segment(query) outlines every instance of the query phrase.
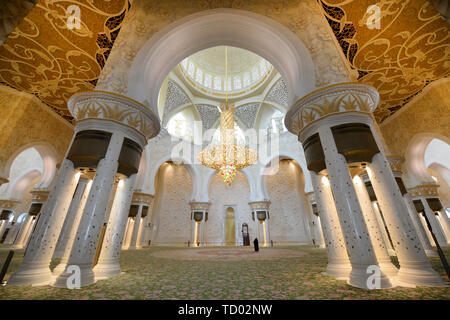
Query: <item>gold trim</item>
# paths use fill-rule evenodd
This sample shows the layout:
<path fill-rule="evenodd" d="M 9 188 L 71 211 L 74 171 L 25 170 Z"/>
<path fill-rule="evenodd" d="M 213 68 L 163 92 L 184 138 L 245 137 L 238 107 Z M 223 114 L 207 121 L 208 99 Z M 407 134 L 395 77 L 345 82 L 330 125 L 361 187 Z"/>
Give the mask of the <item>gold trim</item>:
<path fill-rule="evenodd" d="M 374 88 L 375 90 L 377 89 L 369 85 L 362 84 L 358 82 L 340 82 L 342 83 L 338 83 L 322 87 L 311 92 L 300 98 L 290 106 L 288 110 L 292 109 L 291 108 L 302 100 L 305 99 L 311 95 L 325 89 L 341 85 L 349 84 L 353 84 L 362 85 Z"/>
<path fill-rule="evenodd" d="M 100 90 L 89 90 L 87 91 L 81 91 L 73 95 L 69 98 L 69 100 L 76 96 L 80 94 L 87 93 L 104 93 L 113 95 L 127 99 L 141 106 L 145 109 L 149 111 L 158 119 L 159 119 L 151 109 L 142 103 L 139 102 L 127 96 L 117 93 L 108 91 Z"/>

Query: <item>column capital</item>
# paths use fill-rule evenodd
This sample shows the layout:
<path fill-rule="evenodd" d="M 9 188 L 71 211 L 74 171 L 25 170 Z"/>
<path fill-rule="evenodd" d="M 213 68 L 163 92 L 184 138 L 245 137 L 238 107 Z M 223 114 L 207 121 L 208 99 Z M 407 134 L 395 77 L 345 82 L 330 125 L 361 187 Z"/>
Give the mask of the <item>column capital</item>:
<path fill-rule="evenodd" d="M 125 96 L 116 93 L 104 91 L 89 91 L 76 94 L 71 97 L 68 102 L 68 108 L 73 117 L 76 119 L 77 124 L 89 120 L 101 120 L 120 124 L 137 132 L 147 140 L 156 136 L 160 130 L 160 125 L 158 117 L 145 105 Z"/>
<path fill-rule="evenodd" d="M 154 195 L 138 191 L 134 191 L 132 197 L 132 204 L 145 204 L 150 205 L 154 197 Z"/>
<path fill-rule="evenodd" d="M 249 202 L 250 207 L 252 211 L 255 210 L 260 209 L 264 210 L 268 210 L 270 206 L 271 202 L 268 200 L 264 200 L 260 201 L 255 201 Z"/>
<path fill-rule="evenodd" d="M 208 210 L 211 204 L 210 202 L 190 201 L 192 202 L 189 202 L 190 208 L 191 206 L 191 211 L 196 210 Z"/>
<path fill-rule="evenodd" d="M 1 199 L 0 200 L 0 208 L 2 208 L 7 209 L 12 211 L 21 203 L 19 200 Z"/>
<path fill-rule="evenodd" d="M 298 136 L 308 125 L 330 115 L 335 115 L 341 113 L 352 112 L 369 114 L 375 110 L 379 102 L 379 95 L 376 89 L 370 86 L 353 82 L 351 83 L 340 83 L 325 87 L 312 92 L 297 100 L 290 108 L 285 117 L 285 125 L 290 132 Z"/>
<path fill-rule="evenodd" d="M 426 197 L 424 198 L 433 197 L 439 197 L 439 195 L 438 191 L 439 185 L 437 184 L 425 184 L 421 185 L 418 185 L 414 187 L 410 188 L 408 188 L 408 191 L 413 199 L 421 197 Z"/>
<path fill-rule="evenodd" d="M 402 168 L 405 161 L 405 159 L 403 156 L 399 155 L 387 155 L 386 157 L 389 163 L 391 169 L 395 177 L 396 176 L 401 176 L 403 171 L 403 168 Z"/>
<path fill-rule="evenodd" d="M 32 194 L 32 202 L 44 203 L 47 199 L 50 192 L 49 190 L 45 189 L 33 189 L 33 190 L 29 192 Z"/>

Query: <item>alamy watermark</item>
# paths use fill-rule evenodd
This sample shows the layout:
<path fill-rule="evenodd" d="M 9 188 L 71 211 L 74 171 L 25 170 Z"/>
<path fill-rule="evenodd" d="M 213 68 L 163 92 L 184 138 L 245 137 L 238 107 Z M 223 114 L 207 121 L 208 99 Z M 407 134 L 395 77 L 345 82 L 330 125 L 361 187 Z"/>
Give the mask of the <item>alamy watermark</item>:
<path fill-rule="evenodd" d="M 66 287 L 69 289 L 80 289 L 81 285 L 81 270 L 79 266 L 75 265 L 68 265 L 65 272 L 70 274 L 67 279 L 66 282 Z"/>

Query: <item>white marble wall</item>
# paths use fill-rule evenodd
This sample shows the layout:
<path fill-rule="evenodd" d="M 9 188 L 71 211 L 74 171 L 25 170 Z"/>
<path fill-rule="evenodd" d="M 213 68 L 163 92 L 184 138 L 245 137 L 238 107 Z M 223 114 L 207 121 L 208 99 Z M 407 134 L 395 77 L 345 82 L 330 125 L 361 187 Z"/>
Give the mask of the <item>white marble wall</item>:
<path fill-rule="evenodd" d="M 189 241 L 191 236 L 190 206 L 189 204 L 192 191 L 191 180 L 190 175 L 183 165 L 167 164 L 163 164 L 160 168 L 157 177 L 157 186 L 154 200 L 152 220 L 155 229 L 152 233 L 152 245 L 186 245 L 185 242 Z"/>
<path fill-rule="evenodd" d="M 300 168 L 294 161 L 288 160 L 281 160 L 278 174 L 268 177 L 268 190 L 271 203 L 269 212 L 270 216 L 269 225 L 271 238 L 275 245 L 286 244 L 312 244 L 311 235 L 307 217 L 307 207 L 308 203 L 303 190 L 303 174 Z"/>
<path fill-rule="evenodd" d="M 234 178 L 230 187 L 226 186 L 221 176 L 217 173 L 211 178 L 208 191 L 211 204 L 210 207 L 205 236 L 207 245 L 223 245 L 225 241 L 225 216 L 226 210 L 229 206 L 234 209 L 235 221 L 236 239 L 237 245 L 243 245 L 242 228 L 242 224 L 247 223 L 249 227 L 249 233 L 250 239 L 254 239 L 254 233 L 253 222 L 251 216 L 251 210 L 249 204 L 250 187 L 247 178 L 243 173 L 239 171 Z"/>

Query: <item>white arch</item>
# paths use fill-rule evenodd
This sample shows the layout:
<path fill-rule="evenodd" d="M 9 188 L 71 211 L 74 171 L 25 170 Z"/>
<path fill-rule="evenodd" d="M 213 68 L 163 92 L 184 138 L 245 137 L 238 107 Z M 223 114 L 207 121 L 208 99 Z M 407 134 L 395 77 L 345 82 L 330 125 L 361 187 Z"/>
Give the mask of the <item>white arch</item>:
<path fill-rule="evenodd" d="M 430 142 L 434 139 L 438 139 L 443 141 L 450 145 L 450 138 L 434 133 L 419 133 L 414 136 L 409 143 L 405 153 L 405 167 L 407 171 L 407 183 L 410 188 L 417 185 L 431 183 L 435 183 L 431 176 L 428 172 L 427 167 L 425 161 L 425 152 Z"/>
<path fill-rule="evenodd" d="M 147 186 L 146 192 L 155 195 L 155 190 L 156 176 L 158 171 L 162 164 L 168 161 L 173 161 L 173 162 L 182 164 L 186 169 L 190 175 L 191 179 L 192 187 L 192 191 L 191 200 L 195 200 L 198 196 L 199 191 L 200 187 L 199 185 L 200 181 L 200 176 L 197 168 L 191 163 L 189 159 L 179 157 L 175 158 L 170 155 L 166 155 L 158 160 L 155 164 L 151 166 L 151 170 L 147 177 L 147 183 L 146 188 Z"/>
<path fill-rule="evenodd" d="M 223 45 L 238 47 L 254 52 L 270 62 L 280 73 L 286 82 L 289 94 L 289 103 L 315 89 L 315 78 L 313 62 L 307 49 L 297 36 L 284 26 L 264 16 L 246 11 L 222 8 L 203 11 L 186 17 L 177 21 L 162 29 L 155 35 L 140 49 L 131 66 L 128 79 L 128 96 L 140 101 L 149 101 L 152 109 L 157 112 L 159 90 L 168 73 L 183 59 L 201 50 L 216 46 Z"/>
<path fill-rule="evenodd" d="M 284 151 L 274 156 L 268 161 L 262 165 L 260 170 L 257 184 L 261 187 L 261 192 L 266 199 L 270 199 L 269 194 L 267 188 L 268 177 L 272 174 L 277 174 L 276 169 L 277 171 L 278 167 L 271 168 L 270 164 L 272 161 L 277 160 L 290 159 L 296 161 L 303 173 L 305 179 L 304 184 L 305 182 L 304 191 L 305 193 L 313 191 L 311 179 L 307 165 L 304 159 L 299 158 L 296 154 L 290 152 Z"/>
<path fill-rule="evenodd" d="M 41 176 L 40 168 L 29 168 L 27 171 L 13 181 L 11 181 L 8 185 L 6 193 L 6 199 L 15 200 L 21 200 L 24 192 L 37 177 Z"/>
<path fill-rule="evenodd" d="M 4 177 L 9 178 L 12 164 L 17 157 L 24 151 L 30 148 L 35 148 L 39 154 L 42 160 L 43 164 L 43 170 L 42 175 L 40 181 L 36 185 L 37 188 L 45 188 L 49 187 L 55 176 L 57 170 L 56 166 L 58 162 L 58 154 L 56 150 L 52 145 L 47 142 L 33 142 L 22 146 L 15 151 L 10 157 L 6 163 L 4 169 Z"/>
<path fill-rule="evenodd" d="M 249 201 L 255 201 L 257 200 L 256 191 L 257 193 L 256 186 L 256 179 L 255 179 L 253 174 L 249 167 L 240 170 L 239 171 L 243 173 L 246 178 L 249 185 L 250 193 L 249 197 Z M 205 179 L 204 188 L 203 194 L 206 195 L 207 199 L 202 198 L 206 200 L 200 200 L 203 201 L 209 201 L 210 197 L 209 192 L 209 187 L 212 179 L 218 171 L 210 169 L 206 175 Z"/>

